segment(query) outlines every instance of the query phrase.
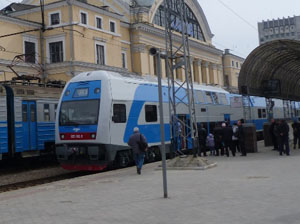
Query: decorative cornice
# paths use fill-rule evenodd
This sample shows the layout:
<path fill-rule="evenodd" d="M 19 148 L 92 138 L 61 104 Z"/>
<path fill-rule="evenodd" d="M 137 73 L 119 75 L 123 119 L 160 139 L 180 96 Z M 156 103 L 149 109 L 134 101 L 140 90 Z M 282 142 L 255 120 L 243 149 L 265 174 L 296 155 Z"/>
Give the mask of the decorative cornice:
<path fill-rule="evenodd" d="M 59 63 L 47 64 L 46 71 L 49 74 L 55 74 L 57 73 L 57 69 L 66 69 L 66 72 L 68 72 L 70 66 L 75 67 L 82 67 L 83 69 L 90 70 L 107 70 L 111 71 L 116 72 L 128 73 L 128 70 L 123 68 L 110 66 L 104 65 L 100 65 L 92 63 L 82 62 L 78 61 L 68 62 L 64 61 L 66 62 Z M 76 74 L 76 69 L 75 72 Z M 54 71 L 51 71 L 52 70 Z"/>
<path fill-rule="evenodd" d="M 10 16 L 2 15 L 0 13 L 0 20 L 2 20 L 10 22 L 15 24 L 24 26 L 24 25 L 33 27 L 34 28 L 41 28 L 42 26 L 41 24 L 29 21 L 23 19 L 15 18 Z"/>

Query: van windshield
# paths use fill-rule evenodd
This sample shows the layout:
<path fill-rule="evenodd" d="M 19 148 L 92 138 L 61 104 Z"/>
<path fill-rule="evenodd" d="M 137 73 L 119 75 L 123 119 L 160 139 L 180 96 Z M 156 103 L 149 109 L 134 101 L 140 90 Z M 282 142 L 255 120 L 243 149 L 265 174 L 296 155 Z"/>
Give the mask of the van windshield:
<path fill-rule="evenodd" d="M 72 101 L 68 101 L 62 102 L 60 110 L 59 119 L 59 125 L 61 126 L 92 125 L 96 125 L 98 122 L 99 106 L 100 100 L 96 99 L 98 100 L 88 100 Z"/>

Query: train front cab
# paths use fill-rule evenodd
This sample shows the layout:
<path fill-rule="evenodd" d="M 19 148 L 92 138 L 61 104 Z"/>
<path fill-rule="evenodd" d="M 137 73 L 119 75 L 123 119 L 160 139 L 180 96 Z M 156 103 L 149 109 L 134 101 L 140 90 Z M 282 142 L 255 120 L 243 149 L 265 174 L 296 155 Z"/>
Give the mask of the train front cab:
<path fill-rule="evenodd" d="M 56 156 L 62 167 L 69 170 L 101 170 L 106 168 L 108 158 L 106 151 L 106 144 L 103 143 L 102 139 L 106 137 L 105 130 L 108 130 L 108 120 L 101 122 L 99 114 L 103 113 L 101 105 L 102 105 L 102 91 L 101 80 L 88 81 L 70 82 L 68 86 L 65 89 L 59 105 L 59 112 L 56 123 Z M 110 110 L 107 108 L 103 108 L 103 110 Z M 109 97 L 104 97 L 106 100 Z"/>

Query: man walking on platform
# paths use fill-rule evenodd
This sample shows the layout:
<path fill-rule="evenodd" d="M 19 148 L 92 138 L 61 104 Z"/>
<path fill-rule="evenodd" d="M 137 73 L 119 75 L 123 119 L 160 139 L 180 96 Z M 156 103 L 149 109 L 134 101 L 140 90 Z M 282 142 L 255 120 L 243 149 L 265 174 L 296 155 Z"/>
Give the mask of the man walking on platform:
<path fill-rule="evenodd" d="M 140 174 L 141 174 L 141 170 L 144 162 L 145 153 L 147 150 L 147 141 L 144 135 L 140 134 L 138 126 L 134 128 L 134 132 L 130 137 L 128 143 L 128 145 L 132 148 L 133 156 L 137 169 L 137 173 Z"/>

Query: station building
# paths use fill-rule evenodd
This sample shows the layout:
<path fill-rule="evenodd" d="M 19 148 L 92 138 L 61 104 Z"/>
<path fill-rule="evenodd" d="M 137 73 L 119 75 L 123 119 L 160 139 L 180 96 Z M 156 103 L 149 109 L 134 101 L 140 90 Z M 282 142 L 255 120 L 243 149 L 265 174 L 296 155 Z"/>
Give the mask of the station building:
<path fill-rule="evenodd" d="M 165 49 L 164 17 L 163 0 L 46 0 L 44 7 L 44 27 L 41 13 L 40 0 L 24 0 L 20 3 L 13 3 L 1 10 L 0 17 L 0 80 L 9 80 L 16 76 L 15 72 L 20 75 L 32 75 L 39 76 L 46 80 L 62 80 L 67 81 L 80 72 L 105 69 L 113 71 L 132 72 L 141 75 L 150 75 L 155 76 L 155 65 L 154 58 L 148 53 L 151 47 Z M 203 11 L 197 0 L 186 0 L 188 20 L 189 20 L 190 50 L 194 82 L 201 84 L 224 86 L 222 56 L 223 52 L 212 45 L 212 34 Z M 180 45 L 180 30 L 176 30 L 174 38 L 174 45 Z M 178 80 L 183 80 L 183 73 L 179 68 L 175 75 Z M 178 15 L 174 1 L 174 16 Z M 162 58 L 162 68 L 166 62 Z M 164 70 L 163 77 L 167 77 Z"/>

